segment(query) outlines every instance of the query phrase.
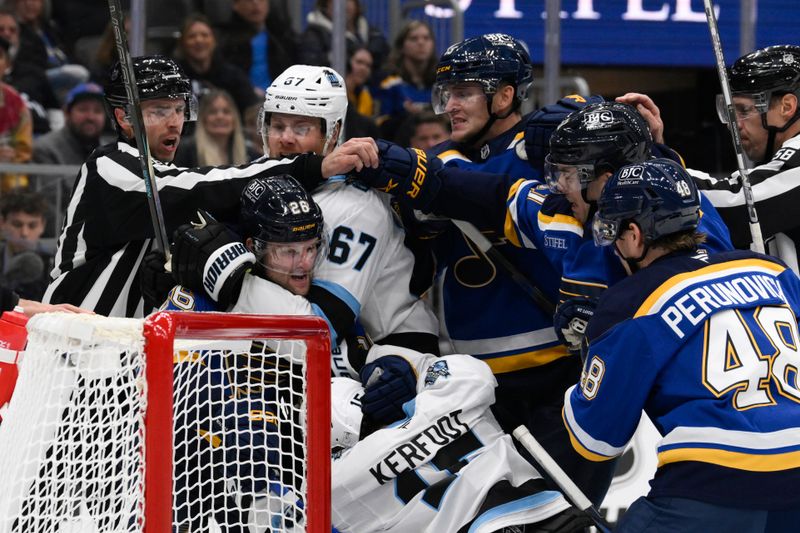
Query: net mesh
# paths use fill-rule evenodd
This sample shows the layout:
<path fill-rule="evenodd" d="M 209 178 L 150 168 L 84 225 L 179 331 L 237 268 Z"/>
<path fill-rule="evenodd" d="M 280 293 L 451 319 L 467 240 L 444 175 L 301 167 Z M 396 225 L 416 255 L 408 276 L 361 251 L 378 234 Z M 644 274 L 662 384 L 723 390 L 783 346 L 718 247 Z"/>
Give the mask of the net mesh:
<path fill-rule="evenodd" d="M 145 445 L 147 395 L 145 342 L 142 332 L 144 320 L 75 315 L 37 315 L 29 324 L 28 346 L 20 365 L 20 378 L 0 429 L 0 532 L 139 532 L 144 528 Z M 173 388 L 163 392 L 173 396 L 173 430 L 162 445 L 172 448 L 172 532 L 207 531 L 306 531 L 307 383 L 306 342 L 292 339 L 184 340 L 176 341 L 173 353 Z"/>

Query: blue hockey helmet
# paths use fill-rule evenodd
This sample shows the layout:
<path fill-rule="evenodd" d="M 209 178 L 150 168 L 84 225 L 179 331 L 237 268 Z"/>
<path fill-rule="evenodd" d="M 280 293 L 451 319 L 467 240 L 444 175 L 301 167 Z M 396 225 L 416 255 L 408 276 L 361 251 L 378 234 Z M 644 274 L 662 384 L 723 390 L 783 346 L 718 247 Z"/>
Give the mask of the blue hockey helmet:
<path fill-rule="evenodd" d="M 635 222 L 643 232 L 645 243 L 649 244 L 664 236 L 697 228 L 699 222 L 700 198 L 699 193 L 691 177 L 683 167 L 671 160 L 665 159 L 653 159 L 638 164 L 623 166 L 610 177 L 603 190 L 593 224 L 593 232 L 595 243 L 600 246 L 612 245 L 628 222 Z"/>
<path fill-rule="evenodd" d="M 285 174 L 268 177 L 257 177 L 248 182 L 241 196 L 240 224 L 245 237 L 253 238 L 256 243 L 265 243 L 270 242 L 287 243 L 304 241 L 320 237 L 323 230 L 323 216 L 320 207 L 295 178 Z"/>
<path fill-rule="evenodd" d="M 433 109 L 438 114 L 443 113 L 447 102 L 443 97 L 447 94 L 445 90 L 449 84 L 464 82 L 475 82 L 481 85 L 485 94 L 490 97 L 496 92 L 500 83 L 505 82 L 515 87 L 516 95 L 516 107 L 527 98 L 529 88 L 533 80 L 533 66 L 528 52 L 518 40 L 508 34 L 495 33 L 467 39 L 449 47 L 441 57 L 436 69 L 436 77 L 432 94 Z"/>
<path fill-rule="evenodd" d="M 576 181 L 575 187 L 583 188 L 600 174 L 607 171 L 613 172 L 625 165 L 642 162 L 649 158 L 653 142 L 652 136 L 647 122 L 635 108 L 629 104 L 617 102 L 601 102 L 588 105 L 568 115 L 558 126 L 550 137 L 550 153 L 546 156 L 544 168 L 546 179 L 552 190 L 564 192 L 565 180 Z"/>

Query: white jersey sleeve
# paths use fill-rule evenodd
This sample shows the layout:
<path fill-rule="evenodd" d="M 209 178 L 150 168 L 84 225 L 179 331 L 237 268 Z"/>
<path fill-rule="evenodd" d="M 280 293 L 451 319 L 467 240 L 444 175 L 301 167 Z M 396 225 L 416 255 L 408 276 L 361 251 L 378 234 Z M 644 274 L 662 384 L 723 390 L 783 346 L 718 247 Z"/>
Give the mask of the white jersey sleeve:
<path fill-rule="evenodd" d="M 495 379 L 486 363 L 465 355 L 452 355 L 438 358 L 392 347 L 377 347 L 385 353 L 400 355 L 408 359 L 419 372 L 416 400 L 406 405 L 409 417 L 367 436 L 332 462 L 332 523 L 339 531 L 365 533 L 382 531 L 431 533 L 456 530 L 469 524 L 479 533 L 494 531 L 505 525 L 533 523 L 553 515 L 567 508 L 568 504 L 558 492 L 533 490 L 523 504 L 507 507 L 504 513 L 496 506 L 484 514 L 485 504 L 499 487 L 519 487 L 540 478 L 537 472 L 517 453 L 509 436 L 504 434 L 488 408 L 494 401 Z M 368 359 L 378 356 L 374 347 Z"/>
<path fill-rule="evenodd" d="M 326 282 L 333 284 L 331 292 L 347 303 L 355 315 L 359 317 L 367 333 L 374 339 L 379 340 L 391 334 L 411 331 L 438 334 L 436 317 L 426 303 L 410 292 L 410 283 L 414 259 L 413 254 L 404 245 L 405 233 L 399 220 L 389 206 L 388 196 L 360 186 L 339 180 L 327 183 L 312 194 L 322 209 L 330 237 L 328 258 L 316 272 L 315 277 L 327 288 Z"/>

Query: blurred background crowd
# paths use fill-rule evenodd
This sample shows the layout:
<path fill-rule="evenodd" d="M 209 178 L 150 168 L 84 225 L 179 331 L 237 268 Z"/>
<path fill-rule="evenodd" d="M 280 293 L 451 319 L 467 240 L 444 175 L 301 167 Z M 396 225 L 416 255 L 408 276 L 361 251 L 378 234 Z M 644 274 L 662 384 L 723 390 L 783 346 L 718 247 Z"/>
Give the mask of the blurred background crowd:
<path fill-rule="evenodd" d="M 0 246 L 0 281 L 26 298 L 39 299 L 45 287 L 56 238 L 78 169 L 94 148 L 115 138 L 105 114 L 102 86 L 117 53 L 110 27 L 107 0 L 0 0 L 0 202 L 3 236 Z M 257 123 L 264 90 L 286 67 L 296 63 L 333 66 L 333 0 L 146 0 L 145 53 L 160 53 L 175 58 L 187 72 L 200 103 L 198 121 L 187 127 L 174 162 L 181 166 L 241 164 L 263 154 Z M 450 131 L 448 117 L 432 114 L 430 100 L 437 59 L 453 38 L 450 32 L 422 17 L 404 16 L 387 26 L 384 12 L 371 17 L 366 7 L 375 8 L 375 2 L 347 0 L 345 4 L 345 77 L 350 103 L 346 120 L 345 138 L 368 136 L 385 138 L 406 146 L 427 149 L 446 139 Z M 613 87 L 598 80 L 610 98 L 635 87 Z M 577 85 L 562 91 L 589 93 L 589 85 L 576 76 Z M 122 0 L 123 9 L 131 8 L 131 0 Z M 531 106 L 548 103 L 532 98 Z M 35 173 L 25 167 L 35 162 Z"/>

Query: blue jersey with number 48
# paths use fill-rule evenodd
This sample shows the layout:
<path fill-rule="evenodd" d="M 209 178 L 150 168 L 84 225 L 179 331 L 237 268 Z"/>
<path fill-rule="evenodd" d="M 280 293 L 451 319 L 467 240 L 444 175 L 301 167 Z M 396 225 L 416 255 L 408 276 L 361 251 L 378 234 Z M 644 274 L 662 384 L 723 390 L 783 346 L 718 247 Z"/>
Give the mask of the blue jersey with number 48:
<path fill-rule="evenodd" d="M 800 281 L 793 272 L 775 259 L 743 250 L 712 255 L 677 253 L 658 259 L 651 265 L 605 291 L 587 331 L 589 346 L 581 382 L 567 391 L 563 416 L 576 450 L 589 460 L 600 461 L 620 455 L 635 431 L 643 409 L 664 437 L 658 447 L 659 464 L 649 496 L 684 497 L 726 506 L 765 509 L 788 509 L 800 505 L 800 492 L 786 489 L 800 484 L 800 338 L 796 313 L 800 312 Z"/>

